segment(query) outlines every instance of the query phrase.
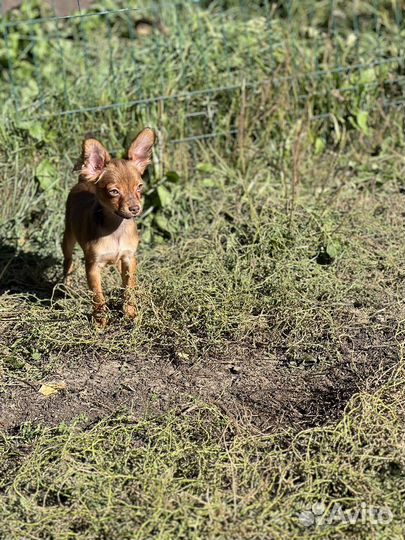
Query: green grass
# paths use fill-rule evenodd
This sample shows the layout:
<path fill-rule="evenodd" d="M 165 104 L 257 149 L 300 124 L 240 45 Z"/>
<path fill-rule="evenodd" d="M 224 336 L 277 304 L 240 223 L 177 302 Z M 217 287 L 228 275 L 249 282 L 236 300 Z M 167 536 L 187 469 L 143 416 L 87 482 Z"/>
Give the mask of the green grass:
<path fill-rule="evenodd" d="M 135 79 L 142 82 L 142 95 L 171 94 L 241 81 L 239 66 L 251 66 L 246 89 L 177 101 L 43 120 L 34 119 L 39 87 L 21 82 L 36 71 L 28 43 L 11 32 L 23 106 L 29 107 L 17 117 L 8 100 L 0 130 L 0 182 L 3 204 L 0 210 L 0 414 L 3 451 L 0 455 L 0 537 L 41 539 L 218 538 L 315 539 L 400 538 L 404 537 L 403 254 L 404 155 L 403 108 L 383 107 L 382 98 L 401 98 L 401 62 L 345 74 L 282 80 L 299 72 L 364 62 L 399 54 L 399 30 L 388 2 L 379 2 L 377 33 L 370 3 L 357 3 L 363 29 L 355 47 L 351 34 L 356 15 L 336 13 L 335 49 L 331 49 L 328 3 L 300 2 L 289 13 L 274 9 L 271 26 L 261 12 L 213 3 L 207 8 L 164 9 L 161 16 L 171 30 L 169 38 L 157 33 L 135 42 L 139 71 L 133 73 L 125 18 L 112 24 L 113 57 L 121 68 L 115 87 L 109 83 L 109 44 L 93 17 L 86 22 L 91 51 L 102 63 L 91 72 L 95 83 L 90 92 L 79 42 L 62 26 L 61 45 L 74 68 L 66 75 L 73 108 L 136 98 Z M 144 124 L 156 126 L 160 137 L 149 177 L 139 256 L 138 318 L 133 325 L 124 322 L 119 311 L 119 276 L 113 271 L 104 273 L 111 323 L 104 332 L 95 329 L 90 320 L 91 305 L 79 250 L 73 285 L 65 294 L 61 286 L 61 241 L 65 198 L 75 179 L 71 172 L 84 131 L 94 131 L 114 153 L 122 153 L 131 135 Z M 44 25 L 33 31 L 44 56 L 36 58 L 43 77 L 49 79 L 43 106 L 54 114 L 68 108 L 61 75 L 55 76 L 60 49 L 43 40 L 54 30 Z M 328 518 L 339 503 L 344 510 L 388 507 L 393 517 L 386 525 L 359 518 L 353 525 L 342 518 L 306 527 L 299 515 L 322 503 Z M 170 144 L 172 139 L 239 126 L 239 133 L 191 144 Z M 39 392 L 42 383 L 62 379 L 67 389 L 45 399 Z M 1 72 L 0 95 L 11 95 L 6 71 Z M 280 81 L 250 87 L 275 73 Z M 186 113 L 216 111 L 202 120 Z M 39 14 L 31 5 L 24 17 Z M 317 113 L 331 113 L 327 118 L 313 119 Z M 217 47 L 220 38 L 228 48 Z"/>

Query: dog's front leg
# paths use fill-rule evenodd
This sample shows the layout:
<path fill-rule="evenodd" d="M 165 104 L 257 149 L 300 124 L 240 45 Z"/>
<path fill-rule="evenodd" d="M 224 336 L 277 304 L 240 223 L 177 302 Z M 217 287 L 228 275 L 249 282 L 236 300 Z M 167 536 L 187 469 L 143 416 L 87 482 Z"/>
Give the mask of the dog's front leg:
<path fill-rule="evenodd" d="M 106 305 L 105 300 L 102 289 L 101 280 L 101 274 L 99 265 L 95 262 L 86 262 L 86 274 L 89 287 L 93 294 L 93 316 L 96 322 L 102 326 L 105 326 L 107 322 L 106 309 Z"/>
<path fill-rule="evenodd" d="M 137 260 L 135 256 L 132 257 L 127 259 L 127 258 L 122 259 L 121 272 L 122 270 L 122 283 L 124 290 L 124 303 L 123 307 L 124 315 L 130 318 L 134 318 L 136 315 L 136 308 L 134 302 L 133 296 L 134 290 L 136 286 L 136 278 Z"/>

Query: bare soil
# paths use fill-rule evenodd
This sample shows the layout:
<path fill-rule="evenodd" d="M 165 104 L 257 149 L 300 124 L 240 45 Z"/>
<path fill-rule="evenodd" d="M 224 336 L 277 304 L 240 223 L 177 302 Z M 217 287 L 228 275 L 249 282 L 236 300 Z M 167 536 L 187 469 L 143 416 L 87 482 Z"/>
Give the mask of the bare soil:
<path fill-rule="evenodd" d="M 361 389 L 370 389 L 397 361 L 397 353 L 389 335 L 367 334 L 367 328 L 362 328 L 346 347 L 336 352 L 336 358 L 321 369 L 316 365 L 291 366 L 284 351 L 270 352 L 264 349 L 254 349 L 250 346 L 229 348 L 224 355 L 214 350 L 211 355 L 192 364 L 169 353 L 157 353 L 146 360 L 129 353 L 126 357 L 103 357 L 93 352 L 87 356 L 66 355 L 60 363 L 60 367 L 48 376 L 47 380 L 63 380 L 67 385 L 66 389 L 47 397 L 39 394 L 39 384 L 23 380 L 5 388 L 0 405 L 0 425 L 2 430 L 14 430 L 27 421 L 51 426 L 70 421 L 80 415 L 85 415 L 84 424 L 91 423 L 127 407 L 136 415 L 157 414 L 173 407 L 188 408 L 194 399 L 214 403 L 232 417 L 246 420 L 254 427 L 263 432 L 273 431 L 283 427 L 304 428 L 323 424 L 337 417 L 353 394 Z"/>

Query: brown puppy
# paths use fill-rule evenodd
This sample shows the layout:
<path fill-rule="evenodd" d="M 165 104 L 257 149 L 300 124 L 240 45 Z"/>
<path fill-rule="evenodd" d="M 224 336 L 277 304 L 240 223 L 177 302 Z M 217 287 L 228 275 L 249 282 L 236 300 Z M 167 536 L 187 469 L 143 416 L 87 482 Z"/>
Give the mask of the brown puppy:
<path fill-rule="evenodd" d="M 124 291 L 124 315 L 133 318 L 136 313 L 131 294 L 136 284 L 136 252 L 139 241 L 135 219 L 141 212 L 142 175 L 151 161 L 152 147 L 155 141 L 155 135 L 153 129 L 145 128 L 132 143 L 128 152 L 128 159 L 112 159 L 102 144 L 95 139 L 84 140 L 81 159 L 76 170 L 80 171 L 78 183 L 71 190 L 67 200 L 65 229 L 62 246 L 64 257 L 64 279 L 66 284 L 73 269 L 72 255 L 74 246 L 78 241 L 84 253 L 87 279 L 89 287 L 93 293 L 93 316 L 100 325 L 106 325 L 106 307 L 101 282 L 101 268 L 108 264 L 116 264 L 121 272 Z"/>

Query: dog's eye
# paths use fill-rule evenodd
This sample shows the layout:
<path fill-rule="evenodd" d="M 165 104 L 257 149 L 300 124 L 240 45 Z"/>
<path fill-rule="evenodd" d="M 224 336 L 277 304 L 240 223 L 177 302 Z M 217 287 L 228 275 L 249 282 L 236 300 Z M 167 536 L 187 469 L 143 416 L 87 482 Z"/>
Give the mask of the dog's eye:
<path fill-rule="evenodd" d="M 119 195 L 119 191 L 116 189 L 111 189 L 110 191 L 109 189 L 109 193 L 111 196 L 115 196 Z"/>
<path fill-rule="evenodd" d="M 139 184 L 136 189 L 137 192 L 142 192 L 143 188 L 143 184 Z"/>

